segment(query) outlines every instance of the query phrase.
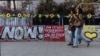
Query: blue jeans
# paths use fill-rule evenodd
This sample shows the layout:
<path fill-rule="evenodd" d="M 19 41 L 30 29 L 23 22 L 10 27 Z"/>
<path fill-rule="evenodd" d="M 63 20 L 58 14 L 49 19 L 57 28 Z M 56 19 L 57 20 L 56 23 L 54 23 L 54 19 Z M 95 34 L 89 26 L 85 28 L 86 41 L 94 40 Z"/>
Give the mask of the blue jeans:
<path fill-rule="evenodd" d="M 73 46 L 78 46 L 79 44 L 78 38 L 79 39 L 80 39 L 86 42 L 87 44 L 89 40 L 90 41 L 91 40 L 87 38 L 82 36 L 81 34 L 82 30 L 82 27 L 79 28 L 76 28 L 75 31 L 75 38 L 73 42 L 74 42 Z"/>
<path fill-rule="evenodd" d="M 73 44 L 74 34 L 75 33 L 69 30 L 68 32 L 70 36 L 69 37 L 69 43 L 72 44 Z"/>

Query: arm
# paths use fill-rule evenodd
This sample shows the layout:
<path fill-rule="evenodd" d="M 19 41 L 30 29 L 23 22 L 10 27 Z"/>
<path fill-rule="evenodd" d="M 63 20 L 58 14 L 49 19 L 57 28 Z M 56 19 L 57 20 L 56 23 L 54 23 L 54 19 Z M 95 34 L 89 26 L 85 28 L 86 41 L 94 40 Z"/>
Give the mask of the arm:
<path fill-rule="evenodd" d="M 70 19 L 69 18 L 69 23 L 73 22 L 72 21 L 72 15 Z"/>
<path fill-rule="evenodd" d="M 84 22 L 83 15 L 81 14 L 79 14 L 79 19 L 83 24 Z"/>
<path fill-rule="evenodd" d="M 79 21 L 78 16 L 77 17 L 74 13 L 74 17 L 76 21 Z"/>

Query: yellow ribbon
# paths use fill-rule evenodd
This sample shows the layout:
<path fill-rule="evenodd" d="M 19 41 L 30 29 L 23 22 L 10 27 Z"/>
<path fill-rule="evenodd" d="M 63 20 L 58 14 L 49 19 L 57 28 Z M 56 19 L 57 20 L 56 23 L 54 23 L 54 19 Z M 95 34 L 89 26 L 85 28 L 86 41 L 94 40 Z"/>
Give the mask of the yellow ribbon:
<path fill-rule="evenodd" d="M 90 13 L 87 15 L 88 19 L 92 18 L 92 15 Z"/>
<path fill-rule="evenodd" d="M 21 13 L 18 13 L 18 17 L 22 17 Z"/>
<path fill-rule="evenodd" d="M 66 17 L 69 18 L 71 17 L 71 14 L 70 14 Z"/>
<path fill-rule="evenodd" d="M 2 14 L 2 17 L 3 19 L 7 17 L 6 16 L 5 14 Z"/>
<path fill-rule="evenodd" d="M 35 14 L 34 13 L 33 18 L 35 18 L 37 14 Z"/>
<path fill-rule="evenodd" d="M 42 14 L 39 14 L 39 18 L 43 17 L 42 16 Z"/>
<path fill-rule="evenodd" d="M 6 15 L 7 18 L 10 18 L 11 16 L 10 12 L 9 14 L 8 12 Z"/>
<path fill-rule="evenodd" d="M 61 17 L 60 14 L 57 14 L 57 17 L 60 18 Z"/>
<path fill-rule="evenodd" d="M 29 18 L 30 16 L 30 14 L 23 14 L 24 17 Z"/>
<path fill-rule="evenodd" d="M 43 15 L 47 18 L 50 16 L 47 14 Z"/>
<path fill-rule="evenodd" d="M 52 19 L 55 15 L 54 14 L 50 14 L 50 16 Z"/>
<path fill-rule="evenodd" d="M 27 14 L 27 18 L 31 17 L 30 16 L 30 14 Z"/>

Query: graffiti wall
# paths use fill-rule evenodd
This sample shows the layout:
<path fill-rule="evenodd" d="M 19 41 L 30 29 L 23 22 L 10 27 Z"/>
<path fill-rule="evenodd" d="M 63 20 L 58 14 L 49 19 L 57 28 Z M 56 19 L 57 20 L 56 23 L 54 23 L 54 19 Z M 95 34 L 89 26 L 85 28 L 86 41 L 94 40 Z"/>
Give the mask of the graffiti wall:
<path fill-rule="evenodd" d="M 64 34 L 64 26 L 0 26 L 0 41 L 35 41 L 39 40 L 48 41 L 47 37 L 48 39 L 48 35 L 50 37 L 49 40 L 52 41 L 65 41 L 64 37 L 65 39 Z"/>
<path fill-rule="evenodd" d="M 100 26 L 98 25 L 87 25 L 85 26 L 84 26 L 83 30 L 84 36 L 91 39 L 95 39 L 96 41 L 100 41 L 100 36 L 99 38 L 100 34 Z"/>
<path fill-rule="evenodd" d="M 98 25 L 84 25 L 82 32 L 82 36 L 87 37 L 85 38 L 93 39 L 93 41 L 100 41 L 100 26 Z M 66 25 L 64 26 L 65 36 L 65 40 L 68 41 L 69 41 L 70 35 L 69 37 L 68 29 L 68 25 Z"/>

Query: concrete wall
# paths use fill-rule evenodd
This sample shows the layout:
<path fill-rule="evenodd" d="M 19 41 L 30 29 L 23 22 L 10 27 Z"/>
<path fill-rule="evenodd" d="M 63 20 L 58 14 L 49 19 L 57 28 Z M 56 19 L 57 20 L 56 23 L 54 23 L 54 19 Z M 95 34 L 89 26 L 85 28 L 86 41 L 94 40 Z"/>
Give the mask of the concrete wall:
<path fill-rule="evenodd" d="M 100 26 L 99 25 L 87 25 L 83 27 L 83 30 L 82 30 L 82 36 L 86 37 L 87 36 L 88 38 L 94 38 L 94 41 L 100 41 Z M 65 38 L 67 42 L 69 38 L 68 27 L 67 25 L 65 25 Z M 87 33 L 84 32 L 87 32 Z M 88 33 L 88 34 L 87 34 Z M 95 38 L 94 37 L 95 37 Z"/>

